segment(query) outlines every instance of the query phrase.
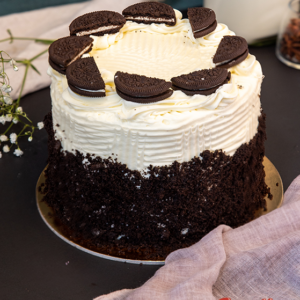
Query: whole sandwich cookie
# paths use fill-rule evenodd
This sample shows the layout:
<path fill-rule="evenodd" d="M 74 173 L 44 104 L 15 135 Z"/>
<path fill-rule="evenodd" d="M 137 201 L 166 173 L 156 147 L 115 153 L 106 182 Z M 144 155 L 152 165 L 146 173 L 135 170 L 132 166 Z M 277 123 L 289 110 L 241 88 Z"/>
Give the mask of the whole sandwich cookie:
<path fill-rule="evenodd" d="M 93 39 L 89 37 L 84 36 L 84 37 L 71 36 L 67 37 L 61 38 L 53 42 L 50 46 L 48 51 L 49 53 L 49 63 L 52 68 L 62 74 L 66 75 L 66 68 L 76 60 L 80 58 L 83 54 L 91 51 L 93 44 Z"/>
<path fill-rule="evenodd" d="M 85 36 L 93 35 L 96 36 L 103 36 L 104 34 L 108 34 L 117 33 L 123 27 L 127 20 L 120 14 L 116 12 L 110 11 L 97 11 L 82 15 L 73 20 L 69 27 L 70 35 Z"/>
<path fill-rule="evenodd" d="M 212 69 L 205 69 L 187 74 L 178 76 L 171 79 L 172 83 L 172 88 L 175 90 L 180 90 L 187 95 L 192 96 L 196 94 L 205 95 L 209 95 L 213 93 L 221 86 L 229 82 L 231 77 L 231 73 L 225 69 L 221 68 L 214 68 Z"/>
<path fill-rule="evenodd" d="M 213 59 L 213 63 L 215 63 L 217 67 L 224 68 L 229 68 L 234 66 L 240 63 L 247 58 L 249 52 L 248 49 L 248 45 L 245 39 L 239 36 L 224 36 L 221 41 L 218 47 Z"/>
<path fill-rule="evenodd" d="M 73 63 L 67 68 L 66 75 L 69 87 L 72 91 L 78 94 L 83 96 L 94 97 L 106 97 L 105 90 L 105 84 L 102 78 L 98 68 L 93 57 L 89 57 L 87 58 L 81 58 L 77 60 Z"/>
<path fill-rule="evenodd" d="M 133 21 L 137 23 L 151 24 L 152 23 L 164 23 L 170 26 L 175 26 L 176 22 L 175 12 L 172 7 L 164 3 L 156 2 L 141 2 L 143 3 L 138 3 L 130 6 L 123 10 L 122 14 L 123 14 L 127 21 Z"/>
<path fill-rule="evenodd" d="M 217 25 L 216 16 L 214 11 L 210 9 L 201 7 L 195 7 L 193 8 L 189 8 L 187 13 L 193 32 L 193 34 L 195 38 L 199 38 L 204 36 L 210 33 L 216 29 Z"/>
<path fill-rule="evenodd" d="M 133 74 L 130 74 L 118 71 L 115 75 L 114 81 L 116 87 L 116 91 L 120 97 L 128 101 L 140 103 L 150 103 L 160 101 L 165 99 L 171 96 L 173 92 L 170 88 L 172 84 L 162 79 L 152 78 L 145 76 Z"/>

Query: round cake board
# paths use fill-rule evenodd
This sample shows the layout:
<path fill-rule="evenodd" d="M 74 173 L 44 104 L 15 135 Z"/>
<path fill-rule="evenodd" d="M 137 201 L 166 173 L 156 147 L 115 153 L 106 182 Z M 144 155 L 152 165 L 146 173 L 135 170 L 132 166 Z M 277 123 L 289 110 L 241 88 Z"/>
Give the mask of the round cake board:
<path fill-rule="evenodd" d="M 67 243 L 76 248 L 80 250 L 88 253 L 102 258 L 116 261 L 136 264 L 159 265 L 163 265 L 164 261 L 139 260 L 127 259 L 112 256 L 94 251 L 84 247 L 78 244 L 73 241 L 66 235 L 64 233 L 61 227 L 57 225 L 53 216 L 53 210 L 43 200 L 44 195 L 39 191 L 39 187 L 45 182 L 45 177 L 44 172 L 46 167 L 41 174 L 37 182 L 36 189 L 36 198 L 38 210 L 43 220 L 53 233 Z M 267 185 L 270 189 L 274 199 L 271 200 L 267 197 L 265 198 L 267 203 L 267 211 L 259 210 L 256 214 L 256 218 L 266 214 L 281 206 L 283 201 L 283 186 L 281 178 L 277 170 L 267 157 L 264 157 L 264 161 L 263 164 L 265 168 L 266 176 L 265 180 Z"/>

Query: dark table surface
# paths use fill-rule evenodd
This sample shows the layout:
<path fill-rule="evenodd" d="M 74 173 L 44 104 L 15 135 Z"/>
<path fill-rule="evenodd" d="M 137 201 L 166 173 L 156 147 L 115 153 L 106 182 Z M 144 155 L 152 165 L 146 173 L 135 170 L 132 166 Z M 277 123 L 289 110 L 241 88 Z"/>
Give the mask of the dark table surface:
<path fill-rule="evenodd" d="M 118 289 L 138 287 L 153 275 L 160 266 L 134 265 L 106 260 L 80 251 L 61 240 L 49 230 L 42 220 L 37 210 L 35 194 L 37 179 L 46 165 L 47 153 L 47 135 L 44 129 L 36 133 L 31 144 L 25 139 L 19 144 L 24 152 L 23 158 L 18 158 L 11 153 L 4 154 L 0 162 L 0 235 L 1 239 L 0 254 L 0 299 L 46 300 L 61 299 L 83 300 L 92 298 Z M 266 155 L 276 167 L 282 178 L 285 191 L 296 176 L 300 174 L 300 71 L 290 68 L 279 62 L 275 56 L 273 46 L 261 48 L 251 48 L 250 52 L 261 62 L 265 78 L 263 82 L 261 97 L 262 106 L 267 115 L 267 130 Z M 46 113 L 50 111 L 51 107 L 49 87 L 22 98 L 22 105 L 24 109 L 35 123 L 41 121 Z"/>

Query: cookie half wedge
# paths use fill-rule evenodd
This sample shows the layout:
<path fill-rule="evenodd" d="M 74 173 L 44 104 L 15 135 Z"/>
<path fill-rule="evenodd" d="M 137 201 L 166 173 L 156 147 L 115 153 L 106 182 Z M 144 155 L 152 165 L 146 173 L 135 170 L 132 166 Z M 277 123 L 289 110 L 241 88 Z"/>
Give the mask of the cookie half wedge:
<path fill-rule="evenodd" d="M 157 24 L 164 23 L 170 26 L 175 26 L 176 22 L 176 18 L 174 9 L 169 5 L 159 2 L 141 2 L 143 3 L 138 3 L 130 6 L 123 10 L 122 14 L 123 14 L 127 21 L 132 21 L 138 23 L 142 23 L 146 24 L 157 23 Z"/>
<path fill-rule="evenodd" d="M 123 72 L 118 71 L 115 75 L 114 80 L 116 88 L 116 91 L 120 97 L 128 101 L 139 103 L 151 103 L 163 100 L 171 96 L 174 92 L 170 88 L 172 84 L 162 79 L 148 77 L 143 75 L 131 74 Z"/>
<path fill-rule="evenodd" d="M 65 75 L 67 67 L 82 56 L 85 53 L 89 53 L 92 49 L 93 43 L 93 39 L 89 37 L 85 36 L 82 37 L 72 36 L 61 38 L 53 42 L 50 46 L 48 51 L 49 53 L 49 63 L 52 68 L 60 73 Z"/>
<path fill-rule="evenodd" d="M 171 78 L 172 86 L 173 90 L 180 90 L 187 95 L 192 96 L 197 94 L 204 95 L 209 95 L 215 92 L 218 88 L 227 83 L 228 83 L 231 77 L 231 73 L 225 69 L 221 68 L 215 68 L 211 69 L 205 69 L 186 74 Z"/>
<path fill-rule="evenodd" d="M 70 89 L 74 92 L 80 95 L 90 97 L 103 97 L 106 95 L 105 90 L 105 84 L 93 57 L 89 57 L 87 58 L 81 58 L 77 60 L 68 67 L 66 73 L 67 81 Z"/>
<path fill-rule="evenodd" d="M 116 12 L 110 11 L 98 11 L 94 12 L 88 13 L 78 17 L 72 21 L 69 27 L 70 35 L 85 36 L 93 35 L 96 36 L 102 36 L 105 34 L 111 34 L 119 32 L 126 22 L 126 19 L 120 14 Z"/>
<path fill-rule="evenodd" d="M 187 13 L 193 32 L 193 34 L 195 38 L 199 38 L 204 36 L 212 32 L 216 29 L 217 25 L 216 16 L 214 11 L 208 8 L 199 7 L 195 7 L 193 8 L 189 8 Z"/>
<path fill-rule="evenodd" d="M 216 67 L 225 68 L 229 68 L 234 66 L 240 63 L 247 58 L 249 52 L 248 50 L 248 46 L 247 42 L 243 37 L 237 36 L 224 36 L 221 41 L 213 58 L 213 63 L 215 63 Z"/>

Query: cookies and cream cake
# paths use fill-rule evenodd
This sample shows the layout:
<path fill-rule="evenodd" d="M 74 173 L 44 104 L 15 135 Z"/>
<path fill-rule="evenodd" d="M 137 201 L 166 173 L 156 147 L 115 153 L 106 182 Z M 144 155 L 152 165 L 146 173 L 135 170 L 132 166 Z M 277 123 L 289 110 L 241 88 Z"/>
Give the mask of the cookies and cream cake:
<path fill-rule="evenodd" d="M 263 165 L 265 133 L 265 116 L 261 110 L 260 93 L 263 75 L 259 62 L 249 53 L 243 38 L 237 36 L 225 25 L 216 22 L 214 13 L 205 9 L 192 10 L 188 14 L 191 19 L 183 19 L 179 11 L 173 10 L 176 21 L 171 26 L 162 19 L 172 15 L 162 2 L 161 12 L 154 11 L 149 3 L 141 3 L 136 7 L 125 9 L 124 24 L 118 32 L 89 35 L 93 40 L 92 50 L 78 58 L 75 52 L 76 59 L 63 71 L 49 67 L 48 73 L 52 80 L 51 89 L 52 113 L 46 116 L 45 123 L 49 136 L 49 153 L 45 200 L 53 209 L 57 218 L 74 239 L 94 250 L 122 257 L 141 259 L 164 259 L 171 251 L 194 244 L 207 233 L 221 223 L 236 227 L 253 219 L 256 210 L 265 207 L 265 197 L 268 192 Z M 76 24 L 84 24 L 80 28 L 81 32 L 89 31 L 89 13 L 83 20 L 74 20 L 71 32 L 77 32 Z M 77 36 L 79 45 L 87 46 L 81 41 L 87 36 Z M 54 48 L 61 47 L 56 45 L 49 49 L 49 62 Z M 93 12 L 91 28 L 97 27 Z M 122 25 L 122 17 L 115 12 L 118 22 Z M 204 29 L 207 34 L 197 38 Z M 152 17 L 159 21 L 155 23 L 149 21 Z M 147 22 L 140 22 L 147 16 Z M 110 20 L 104 16 L 99 19 Z"/>

